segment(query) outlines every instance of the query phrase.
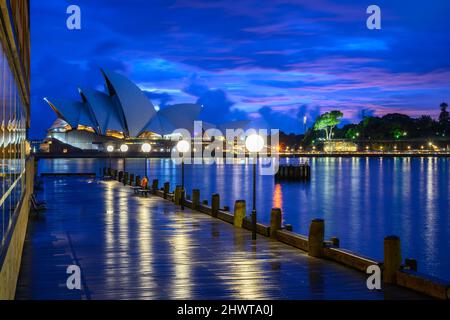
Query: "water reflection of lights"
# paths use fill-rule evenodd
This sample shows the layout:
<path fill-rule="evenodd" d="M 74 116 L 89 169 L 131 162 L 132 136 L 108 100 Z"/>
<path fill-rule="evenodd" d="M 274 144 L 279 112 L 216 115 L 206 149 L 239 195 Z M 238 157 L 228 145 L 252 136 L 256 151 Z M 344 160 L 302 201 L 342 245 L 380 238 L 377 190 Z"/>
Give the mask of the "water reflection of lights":
<path fill-rule="evenodd" d="M 436 167 L 435 158 L 429 158 L 427 167 L 426 176 L 426 200 L 425 198 L 426 205 L 426 217 L 427 233 L 426 233 L 428 248 L 430 250 L 435 247 L 434 243 L 436 238 L 435 225 L 436 227 L 435 214 L 436 211 L 435 206 L 435 198 L 437 195 L 436 189 L 435 189 L 437 181 L 434 180 L 439 176 L 434 174 Z"/>
<path fill-rule="evenodd" d="M 104 215 L 105 227 L 105 238 L 106 246 L 107 250 L 105 250 L 106 261 L 111 261 L 112 264 L 116 264 L 117 257 L 114 249 L 115 245 L 114 232 L 114 201 L 115 197 L 114 192 L 114 185 L 106 182 L 105 185 L 105 204 L 106 214 Z M 115 282 L 115 270 L 112 268 L 105 268 L 105 279 L 107 288 L 114 288 Z"/>
<path fill-rule="evenodd" d="M 261 262 L 256 257 L 257 253 L 254 251 L 251 253 L 242 252 L 242 250 L 235 249 L 226 256 L 224 263 L 230 266 L 229 271 L 225 276 L 218 275 L 224 282 L 230 286 L 230 291 L 235 292 L 236 296 L 232 299 L 264 299 L 268 297 L 264 295 L 264 279 L 260 278 L 263 273 L 261 269 Z M 235 234 L 235 244 L 239 246 L 244 243 L 243 234 Z"/>
<path fill-rule="evenodd" d="M 173 282 L 173 289 L 170 291 L 172 295 L 171 299 L 188 299 L 192 298 L 192 292 L 191 267 L 191 255 L 193 247 L 190 238 L 184 229 L 182 227 L 181 229 L 174 231 L 170 239 L 171 244 L 174 273 Z"/>
<path fill-rule="evenodd" d="M 156 288 L 157 285 L 154 277 L 148 277 L 153 274 L 153 254 L 152 250 L 153 244 L 153 238 L 151 213 L 148 207 L 148 199 L 138 198 L 138 204 L 139 210 L 137 216 L 137 235 L 136 239 L 138 243 L 138 260 L 139 270 L 138 274 L 140 279 L 138 282 L 143 286 L 152 288 Z M 147 293 L 144 291 L 140 291 L 142 298 L 145 298 Z"/>

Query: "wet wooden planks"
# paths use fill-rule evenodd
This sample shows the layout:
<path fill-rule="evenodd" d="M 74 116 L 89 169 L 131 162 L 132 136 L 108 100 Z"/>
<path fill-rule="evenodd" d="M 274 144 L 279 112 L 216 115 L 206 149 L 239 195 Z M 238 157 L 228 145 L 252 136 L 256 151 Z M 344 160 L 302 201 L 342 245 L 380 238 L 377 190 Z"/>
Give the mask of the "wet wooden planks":
<path fill-rule="evenodd" d="M 251 239 L 251 233 L 204 214 L 189 210 L 181 211 L 169 202 L 157 197 L 142 198 L 133 194 L 132 190 L 114 181 L 103 181 L 78 177 L 46 177 L 43 195 L 39 196 L 47 201 L 49 208 L 43 217 L 31 219 L 29 226 L 16 297 L 18 299 L 403 299 L 423 297 L 413 292 L 395 287 L 387 287 L 380 291 L 369 291 L 366 287 L 366 275 L 335 263 L 309 257 L 301 251 L 284 244 L 260 236 L 255 244 Z M 66 267 L 72 264 L 80 265 L 82 273 L 82 290 L 68 290 L 66 286 Z"/>

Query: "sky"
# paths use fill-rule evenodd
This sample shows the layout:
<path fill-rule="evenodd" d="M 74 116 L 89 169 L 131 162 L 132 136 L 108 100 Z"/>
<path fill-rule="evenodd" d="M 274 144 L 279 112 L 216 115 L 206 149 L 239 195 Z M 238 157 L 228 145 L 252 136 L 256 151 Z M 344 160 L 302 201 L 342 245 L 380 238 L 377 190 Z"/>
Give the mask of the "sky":
<path fill-rule="evenodd" d="M 31 138 L 41 138 L 57 117 L 42 98 L 79 99 L 77 87 L 105 90 L 100 67 L 124 74 L 136 83 L 159 108 L 176 103 L 198 103 L 203 105 L 202 119 L 214 123 L 247 119 L 263 123 L 288 133 L 302 133 L 304 116 L 309 127 L 320 113 L 336 109 L 344 111 L 344 123 L 360 121 L 362 115 L 380 115 L 396 112 L 417 116 L 429 114 L 437 118 L 440 102 L 450 101 L 450 1 L 384 0 L 242 0 L 236 1 L 211 0 L 31 0 L 32 78 L 31 82 L 32 122 L 30 132 Z M 381 7 L 381 30 L 370 30 L 366 27 L 367 7 L 373 3 Z M 81 8 L 81 30 L 70 30 L 66 27 L 67 7 L 73 4 Z"/>

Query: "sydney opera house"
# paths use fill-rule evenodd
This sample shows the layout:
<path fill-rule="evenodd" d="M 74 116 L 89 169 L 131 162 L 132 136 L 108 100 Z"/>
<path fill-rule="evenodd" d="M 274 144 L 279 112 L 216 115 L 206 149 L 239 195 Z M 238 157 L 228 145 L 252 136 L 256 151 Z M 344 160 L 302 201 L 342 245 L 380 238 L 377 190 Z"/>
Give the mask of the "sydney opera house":
<path fill-rule="evenodd" d="M 139 87 L 124 76 L 117 73 L 101 69 L 105 82 L 106 92 L 90 89 L 79 88 L 80 101 L 57 100 L 50 97 L 44 99 L 59 117 L 48 131 L 47 141 L 57 141 L 65 145 L 82 150 L 104 150 L 106 144 L 117 143 L 124 140 L 138 142 L 143 139 L 152 141 L 162 152 L 164 148 L 170 148 L 170 141 L 168 137 L 176 128 L 183 128 L 193 132 L 193 125 L 201 110 L 201 106 L 194 104 L 178 104 L 166 107 L 160 110 L 156 110 L 153 104 Z"/>

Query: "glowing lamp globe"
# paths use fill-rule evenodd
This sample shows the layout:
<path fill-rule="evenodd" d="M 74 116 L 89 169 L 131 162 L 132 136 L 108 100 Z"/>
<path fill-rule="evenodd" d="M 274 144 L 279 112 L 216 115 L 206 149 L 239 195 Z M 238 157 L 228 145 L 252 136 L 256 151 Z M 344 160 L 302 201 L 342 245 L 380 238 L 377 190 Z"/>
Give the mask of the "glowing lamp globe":
<path fill-rule="evenodd" d="M 257 134 L 252 134 L 248 136 L 245 142 L 245 145 L 248 151 L 254 153 L 259 152 L 263 149 L 264 145 L 264 138 Z"/>
<path fill-rule="evenodd" d="M 180 140 L 177 144 L 176 147 L 177 151 L 181 153 L 184 153 L 189 151 L 190 149 L 190 143 L 188 141 L 184 140 Z"/>
<path fill-rule="evenodd" d="M 127 152 L 129 148 L 128 149 L 128 145 L 124 144 L 123 143 L 120 147 L 120 151 L 123 152 Z"/>
<path fill-rule="evenodd" d="M 150 144 L 149 143 L 145 143 L 143 144 L 142 144 L 141 148 L 142 152 L 146 153 L 150 152 L 152 148 Z"/>
<path fill-rule="evenodd" d="M 114 147 L 112 145 L 108 145 L 107 148 L 107 152 L 113 152 L 114 151 Z"/>

